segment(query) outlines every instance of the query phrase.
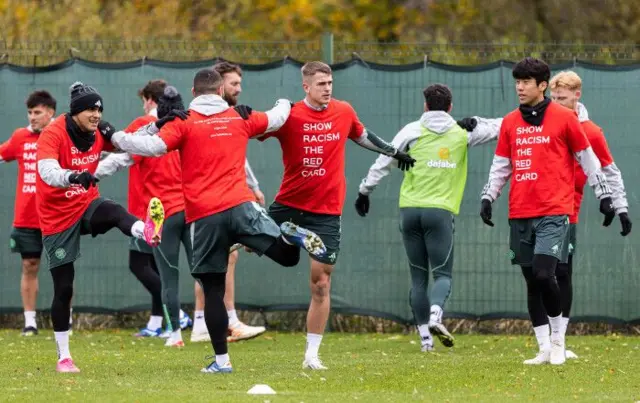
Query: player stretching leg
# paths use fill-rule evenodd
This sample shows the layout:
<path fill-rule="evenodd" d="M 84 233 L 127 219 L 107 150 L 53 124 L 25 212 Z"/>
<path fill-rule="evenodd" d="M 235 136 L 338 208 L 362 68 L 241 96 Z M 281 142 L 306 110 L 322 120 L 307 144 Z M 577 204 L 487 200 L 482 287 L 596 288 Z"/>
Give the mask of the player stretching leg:
<path fill-rule="evenodd" d="M 113 146 L 106 140 L 114 132 L 112 125 L 102 121 L 103 100 L 94 88 L 78 82 L 70 87 L 70 112 L 60 116 L 45 128 L 38 140 L 37 161 L 38 172 L 36 185 L 38 197 L 36 202 L 45 247 L 53 280 L 54 292 L 51 314 L 58 354 L 57 372 L 79 372 L 72 359 L 69 348 L 69 328 L 70 302 L 73 294 L 74 262 L 80 255 L 80 235 L 90 234 L 94 237 L 116 227 L 126 235 L 145 239 L 153 247 L 159 243 L 164 214 L 161 202 L 157 199 L 150 201 L 146 222 L 142 222 L 127 212 L 122 206 L 100 197 L 97 186 L 98 181 L 94 176 L 102 151 L 113 151 Z"/>
<path fill-rule="evenodd" d="M 551 364 L 563 364 L 565 360 L 565 344 L 562 332 L 562 310 L 560 292 L 555 275 L 558 262 L 567 260 L 569 244 L 566 240 L 569 227 L 568 216 L 573 213 L 575 173 L 574 158 L 578 160 L 600 202 L 600 210 L 607 218 L 615 214 L 611 198 L 611 190 L 575 113 L 551 101 L 544 96 L 550 77 L 549 67 L 543 61 L 528 57 L 516 64 L 512 71 L 520 104 L 519 108 L 506 115 L 502 122 L 497 146 L 487 185 L 483 189 L 480 215 L 484 223 L 492 227 L 492 204 L 498 197 L 507 181 L 513 176 L 509 193 L 510 245 L 512 256 L 512 263 L 520 265 L 527 284 L 528 304 L 530 308 L 538 298 L 543 302 L 551 329 L 549 360 Z M 537 319 L 529 310 L 534 328 L 538 326 Z"/>
<path fill-rule="evenodd" d="M 156 263 L 153 257 L 153 249 L 145 242 L 135 237 L 131 237 L 129 245 L 129 269 L 149 292 L 152 298 L 151 315 L 146 327 L 134 335 L 140 337 L 168 337 L 168 332 L 163 334 L 162 329 L 163 312 L 160 277 Z M 94 176 L 99 179 L 109 176 L 121 169 L 129 168 L 128 195 L 128 212 L 139 218 L 143 218 L 146 213 L 146 207 L 150 198 L 145 200 L 142 194 L 142 190 L 145 185 L 145 180 L 149 179 L 138 159 L 133 158 L 125 153 L 111 153 L 100 162 Z M 165 80 L 151 80 L 137 93 L 142 100 L 145 114 L 132 121 L 123 131 L 129 133 L 134 133 L 140 128 L 149 123 L 157 120 L 157 103 L 166 85 Z"/>
<path fill-rule="evenodd" d="M 423 352 L 434 350 L 432 334 L 436 335 L 446 347 L 454 346 L 454 339 L 442 322 L 443 309 L 450 294 L 453 262 L 454 228 L 454 216 L 458 214 L 463 196 L 467 177 L 467 159 L 469 147 L 484 144 L 497 138 L 500 121 L 472 117 L 465 119 L 458 125 L 449 114 L 452 108 L 452 93 L 446 85 L 435 84 L 426 88 L 423 93 L 425 99 L 424 112 L 419 120 L 408 124 L 393 138 L 392 145 L 398 149 L 409 153 L 417 162 L 416 166 L 404 174 L 399 203 L 403 240 L 409 262 L 412 285 L 410 292 L 410 303 L 421 340 L 421 348 Z M 382 179 L 389 174 L 396 160 L 381 154 L 377 159 L 360 185 L 355 207 L 360 216 L 366 216 L 370 206 L 369 196 Z M 430 273 L 433 272 L 434 282 L 430 297 L 427 291 Z"/>
<path fill-rule="evenodd" d="M 319 358 L 319 349 L 330 311 L 330 294 L 331 274 L 338 257 L 341 234 L 341 217 L 346 192 L 345 167 L 345 147 L 348 138 L 365 148 L 390 156 L 402 162 L 406 169 L 413 165 L 413 159 L 365 129 L 353 108 L 349 103 L 332 98 L 332 72 L 329 66 L 321 62 L 309 62 L 302 67 L 302 85 L 307 97 L 293 106 L 290 117 L 282 128 L 260 139 L 274 137 L 279 140 L 283 153 L 284 177 L 274 203 L 269 207 L 269 215 L 278 223 L 292 222 L 310 229 L 320 236 L 328 249 L 325 255 L 311 255 L 310 285 L 311 300 L 307 318 L 307 341 L 303 368 L 326 369 Z"/>
<path fill-rule="evenodd" d="M 224 89 L 222 77 L 214 69 L 202 69 L 194 76 L 193 92 L 194 98 L 189 107 L 189 117 L 185 120 L 176 120 L 161 127 L 158 135 L 144 136 L 130 136 L 120 132 L 114 134 L 111 140 L 117 148 L 133 154 L 147 156 L 160 156 L 174 150 L 179 150 L 181 158 L 185 212 L 192 248 L 192 275 L 201 283 L 205 296 L 204 316 L 215 354 L 215 360 L 201 372 L 209 373 L 232 372 L 227 343 L 228 317 L 224 303 L 227 264 L 230 246 L 240 243 L 284 266 L 293 266 L 298 263 L 300 246 L 315 255 L 323 255 L 326 249 L 321 239 L 314 233 L 291 223 L 282 224 L 281 229 L 254 200 L 254 196 L 245 183 L 244 163 L 249 139 L 280 128 L 286 120 L 291 108 L 288 100 L 279 100 L 274 108 L 266 113 L 256 112 L 244 119 L 239 118 L 239 112 L 229 106 L 222 96 Z M 156 129 L 157 122 L 147 128 Z"/>
<path fill-rule="evenodd" d="M 565 71 L 557 74 L 550 80 L 551 100 L 575 112 L 591 146 L 602 167 L 602 171 L 606 177 L 611 188 L 614 208 L 619 217 L 622 227 L 621 235 L 625 236 L 630 233 L 632 224 L 628 216 L 628 205 L 622 175 L 613 160 L 603 133 L 602 129 L 589 119 L 587 110 L 579 101 L 582 90 L 582 81 L 576 73 L 571 71 Z M 561 334 L 564 338 L 568 326 L 573 296 L 572 282 L 573 262 L 573 256 L 576 250 L 576 230 L 584 189 L 587 179 L 584 172 L 576 161 L 575 177 L 574 213 L 569 216 L 570 227 L 568 237 L 569 247 L 568 262 L 559 262 L 556 272 L 556 276 L 560 292 L 562 312 Z M 550 334 L 548 319 L 541 300 L 537 299 L 529 308 L 532 313 L 532 317 L 538 318 L 538 322 L 534 329 L 540 350 L 534 358 L 524 361 L 525 364 L 534 365 L 544 364 L 549 361 Z M 566 359 L 574 359 L 578 356 L 570 350 L 566 350 Z M 602 224 L 608 227 L 610 220 Z"/>
<path fill-rule="evenodd" d="M 38 273 L 43 246 L 39 220 L 36 208 L 36 152 L 38 138 L 43 129 L 51 122 L 56 110 L 56 100 L 46 91 L 41 90 L 31 93 L 26 100 L 26 105 L 28 114 L 29 126 L 15 130 L 9 139 L 0 145 L 0 163 L 16 161 L 18 165 L 18 181 L 17 179 L 13 226 L 10 242 L 11 252 L 20 253 L 22 261 L 22 271 L 20 288 L 24 312 L 25 324 L 21 334 L 25 336 L 33 336 L 38 334 L 36 319 L 36 305 L 38 289 Z"/>
<path fill-rule="evenodd" d="M 239 320 L 235 307 L 235 269 L 239 255 L 239 251 L 235 250 L 230 253 L 227 271 L 224 301 L 229 319 L 229 332 L 228 341 L 232 342 L 250 339 L 266 332 L 265 326 L 249 326 Z M 222 76 L 224 84 L 224 91 L 223 98 L 229 106 L 236 107 L 242 88 L 242 71 L 240 66 L 227 62 L 219 62 L 212 67 Z M 196 305 L 194 315 L 194 324 L 191 338 L 192 342 L 206 341 L 210 340 L 204 321 L 204 298 L 202 290 L 197 280 L 195 284 Z M 245 168 L 247 179 L 247 183 L 254 194 L 257 202 L 261 205 L 265 204 L 264 195 L 259 188 L 258 182 L 248 162 L 245 160 Z"/>

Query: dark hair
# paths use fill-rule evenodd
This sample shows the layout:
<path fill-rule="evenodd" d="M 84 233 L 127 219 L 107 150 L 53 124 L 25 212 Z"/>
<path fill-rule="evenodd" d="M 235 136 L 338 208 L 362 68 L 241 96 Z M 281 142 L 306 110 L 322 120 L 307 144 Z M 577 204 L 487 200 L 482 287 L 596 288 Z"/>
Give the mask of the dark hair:
<path fill-rule="evenodd" d="M 222 84 L 222 77 L 217 71 L 212 68 L 206 68 L 197 72 L 193 80 L 193 84 L 194 92 L 196 96 L 215 93 Z"/>
<path fill-rule="evenodd" d="M 213 69 L 219 73 L 223 78 L 225 74 L 231 73 L 237 73 L 241 78 L 242 76 L 242 70 L 240 66 L 239 65 L 224 61 L 216 63 L 213 67 Z"/>
<path fill-rule="evenodd" d="M 164 92 L 164 90 L 167 85 L 166 81 L 161 79 L 154 80 L 150 80 L 143 88 L 138 90 L 138 96 L 143 97 L 147 99 L 150 99 L 157 103 Z"/>
<path fill-rule="evenodd" d="M 448 112 L 450 107 L 452 103 L 452 94 L 450 89 L 446 85 L 442 84 L 434 84 L 427 87 L 423 92 L 426 104 L 429 111 L 443 111 Z"/>
<path fill-rule="evenodd" d="M 56 110 L 57 102 L 53 96 L 47 91 L 43 90 L 39 90 L 30 94 L 27 99 L 25 103 L 28 109 L 34 108 L 41 105 L 53 109 L 54 111 Z"/>
<path fill-rule="evenodd" d="M 522 80 L 531 79 L 535 79 L 538 85 L 542 82 L 549 82 L 551 74 L 549 66 L 543 61 L 539 59 L 531 57 L 526 57 L 515 65 L 513 68 L 512 73 L 513 78 Z"/>

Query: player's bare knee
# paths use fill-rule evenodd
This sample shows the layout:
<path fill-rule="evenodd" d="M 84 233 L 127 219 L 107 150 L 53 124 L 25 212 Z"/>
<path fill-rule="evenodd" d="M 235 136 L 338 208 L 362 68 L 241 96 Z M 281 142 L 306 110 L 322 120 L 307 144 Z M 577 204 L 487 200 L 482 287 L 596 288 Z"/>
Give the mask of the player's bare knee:
<path fill-rule="evenodd" d="M 321 302 L 325 299 L 329 297 L 330 289 L 330 276 L 322 276 L 311 281 L 311 290 L 312 298 Z"/>
<path fill-rule="evenodd" d="M 26 258 L 22 260 L 22 274 L 28 277 L 37 277 L 38 272 L 39 268 L 40 259 L 34 258 Z"/>

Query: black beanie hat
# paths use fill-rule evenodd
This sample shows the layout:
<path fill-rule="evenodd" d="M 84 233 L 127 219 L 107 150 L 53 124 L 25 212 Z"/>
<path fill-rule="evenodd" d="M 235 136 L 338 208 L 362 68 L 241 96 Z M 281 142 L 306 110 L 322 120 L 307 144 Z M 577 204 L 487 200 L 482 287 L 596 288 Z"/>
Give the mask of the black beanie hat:
<path fill-rule="evenodd" d="M 172 86 L 166 86 L 163 95 L 159 98 L 157 110 L 158 118 L 160 119 L 167 115 L 170 111 L 174 109 L 179 110 L 184 110 L 185 108 L 181 96 L 176 88 Z"/>
<path fill-rule="evenodd" d="M 101 113 L 103 110 L 103 99 L 94 87 L 84 85 L 83 83 L 78 81 L 71 85 L 70 90 L 70 114 L 73 116 L 91 108 L 98 107 Z"/>

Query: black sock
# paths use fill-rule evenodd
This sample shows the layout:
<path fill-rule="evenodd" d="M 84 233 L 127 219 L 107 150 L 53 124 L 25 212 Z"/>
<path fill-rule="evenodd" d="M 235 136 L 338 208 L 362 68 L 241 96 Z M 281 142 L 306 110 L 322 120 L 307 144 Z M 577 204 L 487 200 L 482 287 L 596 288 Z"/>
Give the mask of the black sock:
<path fill-rule="evenodd" d="M 54 295 L 51 308 L 51 318 L 54 332 L 63 332 L 69 330 L 71 301 L 73 294 L 74 268 L 73 263 L 68 263 L 51 269 L 53 281 Z"/>
<path fill-rule="evenodd" d="M 559 263 L 558 266 L 556 276 L 560 291 L 562 314 L 564 317 L 569 318 L 572 305 L 573 292 L 572 287 L 572 264 L 573 256 L 570 255 L 567 264 Z"/>
<path fill-rule="evenodd" d="M 163 316 L 161 293 L 161 281 L 154 260 L 153 255 L 146 254 L 133 250 L 129 250 L 129 267 L 131 271 L 140 282 L 149 292 L 152 298 L 152 306 L 151 315 L 156 316 Z"/>
<path fill-rule="evenodd" d="M 274 243 L 265 251 L 265 255 L 270 258 L 277 263 L 283 266 L 287 267 L 291 267 L 297 265 L 300 259 L 300 248 L 294 245 L 290 245 L 285 242 L 282 237 L 278 237 Z"/>
<path fill-rule="evenodd" d="M 534 328 L 539 326 L 548 325 L 548 318 L 542 299 L 542 294 L 538 283 L 533 273 L 533 268 L 529 266 L 527 267 L 521 267 L 521 270 L 526 282 L 527 292 L 527 305 L 530 319 Z"/>
<path fill-rule="evenodd" d="M 558 261 L 558 259 L 550 255 L 536 254 L 533 258 L 533 271 L 542 295 L 542 299 L 546 312 L 549 317 L 556 317 L 562 314 L 560 295 L 560 290 L 556 279 L 555 272 Z"/>
<path fill-rule="evenodd" d="M 120 205 L 110 200 L 106 200 L 97 207 L 90 219 L 91 235 L 94 236 L 108 232 L 112 228 L 117 227 L 121 232 L 127 236 L 132 236 L 131 229 L 133 225 L 138 219 L 134 216 L 128 213 L 126 209 Z"/>
<path fill-rule="evenodd" d="M 208 331 L 210 336 L 213 349 L 216 355 L 228 354 L 227 340 L 228 326 L 228 315 L 224 303 L 225 285 L 226 273 L 202 273 L 194 276 L 200 280 L 205 296 L 205 303 L 204 316 Z"/>

